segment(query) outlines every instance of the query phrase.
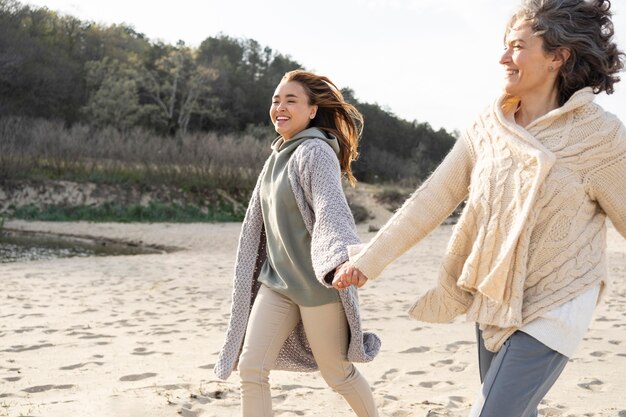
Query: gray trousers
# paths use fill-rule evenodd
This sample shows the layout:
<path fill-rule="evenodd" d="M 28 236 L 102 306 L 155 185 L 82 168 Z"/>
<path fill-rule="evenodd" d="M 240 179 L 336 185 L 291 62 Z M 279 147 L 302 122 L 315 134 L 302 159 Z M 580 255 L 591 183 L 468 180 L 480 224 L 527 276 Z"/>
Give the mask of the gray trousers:
<path fill-rule="evenodd" d="M 499 352 L 495 353 L 489 351 L 485 348 L 481 332 L 477 327 L 479 365 L 482 388 L 470 412 L 470 417 L 536 417 L 538 405 L 560 375 L 568 361 L 567 357 L 549 348 L 531 336 L 520 331 L 515 332 L 505 343 Z"/>

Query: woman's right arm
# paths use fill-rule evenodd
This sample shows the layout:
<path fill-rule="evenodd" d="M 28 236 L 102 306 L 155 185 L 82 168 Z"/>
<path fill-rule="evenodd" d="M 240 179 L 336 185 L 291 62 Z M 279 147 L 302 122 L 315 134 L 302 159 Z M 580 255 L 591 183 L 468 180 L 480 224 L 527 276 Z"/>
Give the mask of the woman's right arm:
<path fill-rule="evenodd" d="M 383 270 L 386 266 L 399 257 L 441 224 L 466 197 L 468 193 L 473 162 L 473 158 L 467 138 L 463 136 L 456 141 L 453 148 L 434 172 L 412 195 L 376 235 L 360 252 L 350 259 L 350 265 L 356 268 L 369 279 L 375 279 Z"/>

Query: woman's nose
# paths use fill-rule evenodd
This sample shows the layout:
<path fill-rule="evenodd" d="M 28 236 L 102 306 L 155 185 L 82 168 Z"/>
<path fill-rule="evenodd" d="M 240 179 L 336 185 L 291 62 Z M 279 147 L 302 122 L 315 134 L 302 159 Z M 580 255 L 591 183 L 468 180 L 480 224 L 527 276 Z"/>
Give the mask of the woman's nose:
<path fill-rule="evenodd" d="M 504 64 L 510 61 L 510 50 L 507 48 L 503 54 L 501 56 L 499 62 L 500 64 Z"/>

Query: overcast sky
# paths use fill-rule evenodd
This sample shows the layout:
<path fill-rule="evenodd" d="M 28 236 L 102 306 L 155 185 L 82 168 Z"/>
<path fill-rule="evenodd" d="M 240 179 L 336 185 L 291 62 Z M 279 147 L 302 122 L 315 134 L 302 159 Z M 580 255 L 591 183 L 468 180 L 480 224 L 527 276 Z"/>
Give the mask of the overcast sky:
<path fill-rule="evenodd" d="M 403 118 L 431 124 L 436 129 L 461 130 L 501 92 L 503 73 L 498 62 L 503 46 L 502 40 L 505 23 L 519 1 L 513 0 L 319 0 L 308 2 L 266 2 L 259 0 L 172 0 L 26 0 L 26 4 L 41 6 L 83 19 L 106 24 L 125 23 L 152 39 L 173 43 L 180 40 L 196 48 L 205 38 L 222 33 L 239 38 L 251 38 L 301 63 L 305 68 L 328 76 L 340 87 L 351 87 L 360 101 L 375 102 Z M 626 123 L 626 73 L 622 74 L 623 79 L 612 96 L 600 95 L 596 100 Z M 626 0 L 614 0 L 613 5 L 616 39 L 621 49 L 626 51 Z"/>

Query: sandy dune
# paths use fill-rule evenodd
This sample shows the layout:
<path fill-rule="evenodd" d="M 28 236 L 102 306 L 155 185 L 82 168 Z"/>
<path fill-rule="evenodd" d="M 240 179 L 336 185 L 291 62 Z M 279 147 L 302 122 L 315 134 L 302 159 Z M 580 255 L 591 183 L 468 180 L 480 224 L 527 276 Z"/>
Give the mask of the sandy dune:
<path fill-rule="evenodd" d="M 3 289 L 0 304 L 0 416 L 86 417 L 91 416 L 157 417 L 162 416 L 239 416 L 238 379 L 236 373 L 226 382 L 217 380 L 211 372 L 227 325 L 231 288 L 231 275 L 240 224 L 129 224 L 49 223 L 11 221 L 6 227 L 101 237 L 178 247 L 180 252 L 152 255 L 62 259 L 0 265 L 0 277 Z M 414 298 L 431 286 L 452 227 L 443 226 L 389 268 L 380 279 L 369 284 L 360 292 L 365 328 L 379 332 L 384 346 L 375 362 L 358 366 L 372 385 L 382 416 L 466 416 L 479 386 L 473 326 L 460 320 L 449 325 L 432 325 L 409 320 L 405 312 Z M 610 279 L 613 284 L 598 312 L 586 339 L 541 407 L 541 416 L 626 417 L 626 242 L 613 230 L 609 231 Z M 274 407 L 276 416 L 353 416 L 341 398 L 327 387 L 318 374 L 272 373 Z M 365 241 L 371 237 L 364 225 L 360 234 Z"/>

